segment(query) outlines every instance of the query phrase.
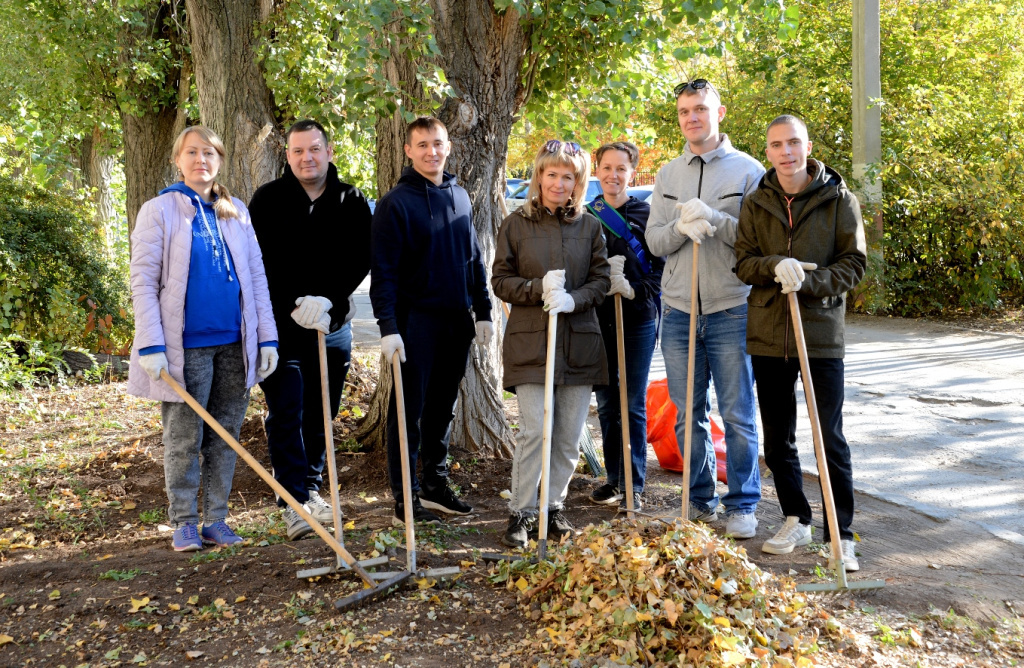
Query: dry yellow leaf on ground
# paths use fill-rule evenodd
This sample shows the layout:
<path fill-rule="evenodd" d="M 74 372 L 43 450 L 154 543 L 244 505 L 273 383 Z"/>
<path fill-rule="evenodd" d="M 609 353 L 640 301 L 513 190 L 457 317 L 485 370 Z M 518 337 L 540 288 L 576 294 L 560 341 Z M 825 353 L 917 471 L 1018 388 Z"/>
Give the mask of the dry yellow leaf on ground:
<path fill-rule="evenodd" d="M 14 642 L 14 638 L 9 635 L 4 634 L 0 634 L 0 647 L 10 643 Z"/>
<path fill-rule="evenodd" d="M 149 604 L 151 598 L 147 597 L 143 597 L 142 599 L 131 598 L 131 612 L 133 613 L 138 612 L 142 608 Z"/>

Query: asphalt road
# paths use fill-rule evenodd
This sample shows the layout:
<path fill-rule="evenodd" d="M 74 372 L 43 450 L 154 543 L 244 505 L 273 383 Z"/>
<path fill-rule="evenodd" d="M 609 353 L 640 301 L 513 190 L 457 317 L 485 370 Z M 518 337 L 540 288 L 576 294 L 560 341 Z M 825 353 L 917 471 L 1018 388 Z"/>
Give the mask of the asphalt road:
<path fill-rule="evenodd" d="M 1024 545 L 1024 337 L 965 330 L 926 321 L 851 315 L 847 323 L 845 433 L 851 445 L 856 490 L 907 507 L 937 520 L 957 519 L 978 524 L 1001 539 Z M 353 324 L 356 347 L 372 347 L 380 338 L 368 299 L 368 279 L 356 293 L 357 313 Z M 816 472 L 806 411 L 802 407 L 802 387 L 797 387 L 801 408 L 798 418 L 798 438 L 805 472 Z M 651 379 L 665 377 L 660 349 L 655 354 Z"/>

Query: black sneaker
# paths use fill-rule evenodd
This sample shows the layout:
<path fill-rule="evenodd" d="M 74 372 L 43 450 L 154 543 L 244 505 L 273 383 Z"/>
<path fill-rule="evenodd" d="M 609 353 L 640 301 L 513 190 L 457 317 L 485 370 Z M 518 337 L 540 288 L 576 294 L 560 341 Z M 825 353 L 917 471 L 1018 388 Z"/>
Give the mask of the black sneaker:
<path fill-rule="evenodd" d="M 430 509 L 453 515 L 468 515 L 473 511 L 472 507 L 459 499 L 451 488 L 446 483 L 434 489 L 423 488 L 420 493 L 420 500 L 424 508 Z"/>
<path fill-rule="evenodd" d="M 414 522 L 438 525 L 441 524 L 441 520 L 438 516 L 426 509 L 422 505 L 418 496 L 413 495 L 413 514 Z M 395 518 L 391 523 L 396 526 L 404 526 L 405 522 L 405 509 L 403 501 L 397 501 L 395 507 Z"/>
<path fill-rule="evenodd" d="M 513 512 L 510 516 L 507 530 L 502 538 L 502 543 L 507 546 L 515 548 L 526 548 L 528 544 L 528 535 L 536 523 L 536 517 L 517 512 Z"/>
<path fill-rule="evenodd" d="M 594 490 L 590 497 L 591 502 L 602 505 L 614 505 L 624 498 L 623 494 L 618 490 L 617 486 L 607 483 Z"/>
<path fill-rule="evenodd" d="M 641 494 L 637 492 L 634 492 L 633 497 L 633 510 L 638 511 L 642 510 L 643 506 Z M 622 512 L 627 510 L 626 500 L 623 495 L 622 501 L 620 503 L 619 507 Z"/>
<path fill-rule="evenodd" d="M 571 536 L 575 535 L 575 529 L 565 516 L 563 515 L 562 510 L 550 509 L 548 519 L 548 535 L 549 539 L 555 542 L 559 542 L 564 536 Z"/>

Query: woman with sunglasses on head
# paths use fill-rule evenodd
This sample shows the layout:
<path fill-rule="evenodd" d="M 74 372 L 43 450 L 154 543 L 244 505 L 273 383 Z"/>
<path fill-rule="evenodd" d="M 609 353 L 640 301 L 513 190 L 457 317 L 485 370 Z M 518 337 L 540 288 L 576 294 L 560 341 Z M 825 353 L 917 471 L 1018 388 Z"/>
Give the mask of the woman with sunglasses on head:
<path fill-rule="evenodd" d="M 628 195 L 627 189 L 634 176 L 639 160 L 639 149 L 630 142 L 613 142 L 602 146 L 596 151 L 597 174 L 603 193 L 587 207 L 602 222 L 611 268 L 611 288 L 605 301 L 598 310 L 608 360 L 610 385 L 595 386 L 608 479 L 590 495 L 591 502 L 603 505 L 626 505 L 622 439 L 622 421 L 619 391 L 619 383 L 626 379 L 629 434 L 632 468 L 633 509 L 640 511 L 645 480 L 647 445 L 646 410 L 646 392 L 648 376 L 654 352 L 660 308 L 660 292 L 664 260 L 650 252 L 645 235 L 650 208 L 648 204 Z M 626 366 L 625 373 L 618 370 L 616 310 L 614 300 L 615 293 L 622 296 L 623 336 Z"/>
<path fill-rule="evenodd" d="M 206 544 L 229 546 L 242 541 L 225 522 L 237 454 L 160 378 L 165 370 L 237 440 L 248 404 L 249 388 L 275 371 L 277 363 L 277 334 L 262 257 L 246 207 L 215 179 L 225 156 L 223 142 L 208 128 L 196 126 L 185 129 L 174 142 L 171 159 L 183 178 L 141 206 L 132 236 L 131 283 L 136 328 L 127 390 L 134 395 L 162 401 L 165 484 L 169 500 L 169 521 L 175 528 L 171 543 L 174 551 L 199 551 Z M 204 526 L 199 530 L 198 495 L 202 481 Z"/>
<path fill-rule="evenodd" d="M 590 158 L 576 143 L 550 140 L 537 152 L 526 204 L 504 220 L 499 231 L 491 282 L 496 296 L 513 305 L 503 343 L 504 387 L 518 395 L 520 426 L 513 462 L 509 526 L 501 542 L 511 547 L 525 547 L 538 515 L 538 486 L 540 482 L 548 315 L 559 313 L 555 351 L 553 420 L 549 488 L 548 535 L 555 541 L 574 532 L 561 510 L 579 457 L 578 441 L 588 410 L 592 386 L 608 383 L 607 363 L 596 309 L 610 288 L 609 267 L 600 222 L 586 211 L 582 201 L 590 170 Z"/>

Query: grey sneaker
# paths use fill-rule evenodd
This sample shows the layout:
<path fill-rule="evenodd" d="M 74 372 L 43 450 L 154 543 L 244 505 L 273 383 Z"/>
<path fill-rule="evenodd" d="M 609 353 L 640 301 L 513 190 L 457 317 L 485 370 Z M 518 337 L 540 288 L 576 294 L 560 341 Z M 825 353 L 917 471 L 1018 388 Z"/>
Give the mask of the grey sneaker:
<path fill-rule="evenodd" d="M 860 570 L 859 560 L 856 554 L 856 544 L 854 540 L 846 539 L 840 540 L 843 558 L 844 568 L 845 572 L 855 572 Z M 829 546 L 826 553 L 829 557 L 830 561 L 830 568 L 834 569 L 835 565 L 831 560 L 831 546 Z"/>
<path fill-rule="evenodd" d="M 317 490 L 309 490 L 309 498 L 305 506 L 306 510 L 321 524 L 333 524 L 333 510 L 330 504 L 323 499 Z"/>
<path fill-rule="evenodd" d="M 283 514 L 283 518 L 286 525 L 288 540 L 295 541 L 313 532 L 312 528 L 296 511 L 289 507 L 285 507 Z"/>
<path fill-rule="evenodd" d="M 725 536 L 737 539 L 748 539 L 755 536 L 758 524 L 758 521 L 753 513 L 748 513 L 736 512 L 727 516 L 726 530 Z"/>
<path fill-rule="evenodd" d="M 811 527 L 800 523 L 799 518 L 795 516 L 787 516 L 784 524 L 774 536 L 762 545 L 762 552 L 773 554 L 789 554 L 798 546 L 806 545 L 811 542 Z"/>
<path fill-rule="evenodd" d="M 689 510 L 689 520 L 697 522 L 709 523 L 712 522 L 717 521 L 718 518 L 716 510 L 708 509 L 701 509 L 691 504 Z"/>

